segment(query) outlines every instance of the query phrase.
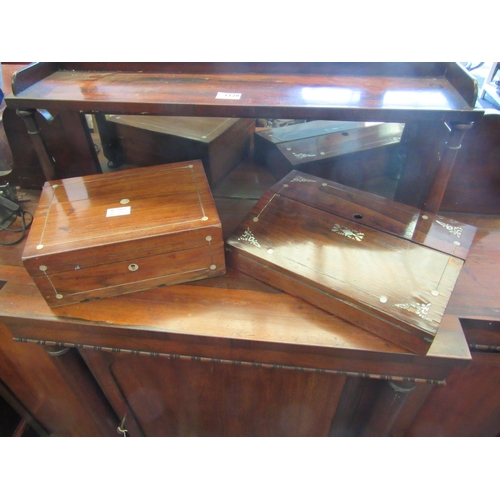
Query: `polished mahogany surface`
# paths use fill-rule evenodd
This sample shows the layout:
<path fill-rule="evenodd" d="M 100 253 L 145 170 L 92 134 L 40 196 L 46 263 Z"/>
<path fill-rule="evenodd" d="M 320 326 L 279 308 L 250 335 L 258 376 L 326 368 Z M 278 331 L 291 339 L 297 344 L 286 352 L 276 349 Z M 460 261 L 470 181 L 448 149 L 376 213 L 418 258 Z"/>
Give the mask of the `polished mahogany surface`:
<path fill-rule="evenodd" d="M 397 376 L 403 375 L 442 380 L 451 367 L 461 363 L 467 363 L 470 358 L 463 334 L 458 329 L 452 316 L 438 333 L 426 357 L 417 356 L 356 326 L 230 268 L 225 276 L 193 282 L 50 309 L 21 263 L 22 245 L 0 254 L 0 278 L 4 285 L 0 291 L 2 318 L 14 327 L 16 337 L 103 347 L 125 347 L 144 351 L 199 355 L 245 361 L 254 361 Z M 233 227 L 232 217 L 244 194 L 238 181 L 228 182 L 217 191 L 227 204 L 221 214 L 223 226 Z M 256 185 L 248 191 L 255 194 L 263 188 Z M 31 203 L 36 205 L 37 193 L 30 193 Z M 253 172 L 267 185 L 267 176 Z M 246 168 L 241 170 L 244 180 L 250 175 Z"/>
<path fill-rule="evenodd" d="M 354 223 L 368 226 L 378 230 L 460 258 L 465 259 L 474 239 L 477 227 L 464 221 L 460 222 L 451 217 L 437 215 L 379 196 L 310 175 L 304 175 L 299 172 L 292 172 L 269 189 L 274 193 L 279 193 L 281 197 L 288 198 L 327 212 L 333 212 Z"/>
<path fill-rule="evenodd" d="M 414 217 L 405 228 L 397 218 L 402 213 L 407 217 L 414 209 L 376 197 L 373 206 L 369 194 L 352 189 L 345 193 L 343 186 L 294 171 L 265 194 L 227 242 L 229 262 L 237 268 L 344 318 L 415 352 L 426 352 L 437 330 L 464 261 L 454 255 L 455 249 L 460 247 L 464 229 L 455 221 L 455 233 L 450 236 L 449 224 L 426 214 L 413 214 L 424 218 L 429 233 L 434 225 L 430 247 L 412 239 L 417 221 Z M 468 247 L 471 243 L 475 229 L 469 225 L 463 239 Z M 389 209 L 385 212 L 378 206 L 383 200 Z M 419 236 L 426 241 L 425 232 L 420 227 Z M 363 205 L 355 204 L 356 198 L 363 200 Z M 449 253 L 442 252 L 448 243 Z M 391 212 L 397 214 L 394 221 Z"/>
<path fill-rule="evenodd" d="M 239 399 L 214 398 L 229 412 L 247 418 L 247 425 L 257 421 L 260 428 L 270 423 L 271 419 L 258 420 L 262 412 L 245 403 L 258 400 L 270 403 L 260 406 L 263 412 L 309 401 L 293 423 L 304 423 L 303 432 L 307 432 L 308 410 L 315 408 L 326 415 L 315 431 L 322 435 L 342 392 L 342 401 L 346 401 L 353 392 L 345 393 L 344 378 L 371 389 L 387 384 L 382 378 L 415 377 L 436 382 L 448 378 L 452 367 L 468 364 L 470 357 L 464 335 L 457 330 L 456 322 L 479 304 L 485 315 L 495 316 L 498 292 L 493 286 L 496 280 L 498 256 L 492 250 L 482 266 L 481 252 L 498 238 L 498 225 L 477 234 L 468 262 L 467 279 L 454 306 L 454 316 L 446 315 L 427 356 L 417 356 L 341 320 L 330 315 L 325 316 L 322 344 L 309 335 L 321 311 L 231 269 L 228 275 L 201 282 L 174 286 L 101 301 L 62 307 L 55 313 L 44 302 L 20 263 L 20 254 L 17 248 L 0 254 L 0 305 L 2 319 L 16 338 L 34 342 L 67 344 L 96 357 L 107 356 L 95 362 L 113 379 L 115 393 L 125 390 L 126 402 L 140 414 L 141 426 L 157 409 L 156 402 L 182 401 L 192 391 L 169 391 L 171 382 L 190 387 L 201 381 L 199 395 L 205 404 L 203 418 L 217 420 L 221 413 L 210 413 L 210 400 L 205 391 L 215 391 L 207 382 L 226 381 L 225 385 L 217 382 L 217 389 L 233 387 L 232 380 L 244 381 L 248 364 L 239 371 L 219 362 L 221 358 L 233 362 L 267 362 L 273 367 L 305 367 L 347 372 L 351 376 L 314 373 L 310 379 L 294 370 L 283 372 L 258 367 L 249 375 L 258 390 L 245 393 L 244 402 Z M 243 214 L 242 203 L 232 204 L 233 199 L 225 198 L 216 201 L 230 217 L 224 217 L 223 226 L 226 235 L 236 213 Z M 167 353 L 185 356 L 181 361 L 191 366 L 153 369 L 152 364 Z M 134 395 L 150 388 L 159 390 L 161 398 L 148 398 L 146 408 Z M 421 399 L 435 385 L 419 383 L 414 393 Z M 370 411 L 365 400 L 377 398 L 378 390 L 363 394 L 361 409 Z M 239 434 L 247 430 L 227 418 L 224 422 Z M 196 355 L 207 356 L 206 370 L 197 365 Z M 111 401 L 111 393 L 103 378 L 98 379 Z M 187 401 L 191 419 L 198 408 Z M 154 434 L 158 428 L 148 427 L 148 433 Z M 267 391 L 267 383 L 278 383 Z M 244 206 L 251 205 L 253 200 L 244 200 Z M 162 384 L 162 371 L 168 379 Z M 237 388 L 245 388 L 245 383 L 239 382 Z M 182 307 L 182 314 L 177 314 L 176 307 Z M 412 400 L 411 413 L 417 409 Z M 105 64 L 100 69 L 113 69 Z M 318 398 L 309 397 L 313 391 Z M 191 378 L 194 371 L 200 376 Z"/>
<path fill-rule="evenodd" d="M 24 264 L 47 300 L 53 306 L 99 297 L 114 295 L 162 285 L 219 275 L 225 271 L 221 225 L 201 162 L 193 161 L 125 171 L 48 182 L 43 190 L 23 256 Z"/>
<path fill-rule="evenodd" d="M 454 370 L 447 379 L 446 386 L 440 387 L 431 392 L 423 407 L 407 433 L 407 436 L 419 436 L 436 437 L 443 436 L 466 437 L 495 437 L 500 433 L 500 399 L 498 395 L 498 387 L 500 383 L 500 355 L 491 353 L 472 352 L 472 362 L 465 368 Z"/>
<path fill-rule="evenodd" d="M 25 256 L 38 256 L 58 252 L 76 250 L 85 247 L 98 247 L 107 244 L 160 235 L 219 225 L 220 221 L 199 160 L 142 169 L 134 169 L 98 175 L 58 180 L 47 183 L 42 193 L 33 225 L 25 251 Z"/>
<path fill-rule="evenodd" d="M 1 266 L 1 277 L 6 283 L 0 292 L 2 299 L 2 318 L 12 326 L 15 337 L 91 347 L 132 349 L 146 354 L 155 352 L 241 361 L 335 370 L 396 377 L 405 376 L 431 380 L 443 380 L 452 366 L 469 363 L 470 357 L 466 342 L 453 317 L 447 317 L 426 356 L 417 356 L 356 326 L 293 297 L 261 283 L 231 268 L 221 277 L 151 290 L 51 309 L 45 302 L 24 268 Z"/>
<path fill-rule="evenodd" d="M 77 346 L 120 418 L 129 410 L 127 424 L 131 432 L 136 429 L 130 415 L 130 407 L 144 433 L 154 435 L 167 431 L 173 434 L 201 433 L 324 435 L 334 412 L 336 433 L 344 434 L 346 421 L 349 428 L 362 426 L 363 416 L 351 413 L 358 407 L 366 419 L 388 377 L 392 382 L 405 379 L 443 383 L 454 367 L 465 366 L 471 361 L 466 339 L 456 323 L 477 305 L 482 305 L 484 313 L 498 305 L 493 285 L 498 275 L 498 268 L 486 266 L 484 274 L 481 253 L 491 247 L 492 252 L 499 233 L 498 219 L 475 216 L 465 221 L 480 228 L 466 264 L 468 279 L 454 303 L 453 316 L 447 314 L 426 356 L 415 355 L 360 328 L 230 268 L 225 276 L 52 309 L 46 304 L 21 263 L 22 245 L 0 251 L 0 315 L 13 336 L 29 343 L 17 344 L 20 356 L 26 348 L 43 348 L 32 343 Z M 228 234 L 245 211 L 235 207 L 251 205 L 273 183 L 268 174 L 245 163 L 217 187 L 214 194 L 220 211 L 224 234 Z M 398 433 L 404 433 L 434 384 L 418 383 L 397 421 Z M 22 394 L 26 404 L 37 391 L 36 371 Z M 33 210 L 38 195 L 30 192 L 25 208 Z M 195 405 L 189 394 L 199 396 L 200 406 Z M 493 263 L 496 257 L 493 253 L 486 260 Z M 457 213 L 449 217 L 461 221 Z M 239 415 L 235 423 L 230 415 Z"/>
<path fill-rule="evenodd" d="M 135 356 L 127 353 L 114 353 L 82 349 L 82 355 L 115 407 L 118 415 L 127 415 L 125 425 L 131 436 L 327 436 L 346 377 L 327 373 L 272 369 L 259 366 L 244 365 L 236 366 L 226 363 L 212 363 L 162 357 Z"/>
<path fill-rule="evenodd" d="M 128 113 L 141 112 L 151 114 L 198 116 L 220 116 L 296 118 L 403 122 L 415 118 L 414 110 L 421 111 L 421 119 L 446 120 L 461 117 L 465 122 L 483 114 L 473 109 L 477 87 L 475 81 L 454 63 L 425 63 L 421 64 L 397 63 L 291 63 L 252 63 L 248 65 L 237 63 L 163 63 L 148 65 L 130 64 L 68 63 L 38 63 L 16 74 L 13 83 L 13 95 L 5 100 L 9 106 L 28 108 L 41 108 L 56 104 L 60 109 L 85 110 L 89 112 Z"/>
<path fill-rule="evenodd" d="M 9 107 L 24 110 L 29 115 L 31 109 L 56 109 L 67 116 L 66 130 L 83 138 L 82 125 L 77 126 L 78 114 L 88 113 L 257 118 L 281 118 L 348 121 L 381 121 L 397 123 L 437 121 L 452 123 L 452 138 L 440 163 L 432 176 L 429 189 L 425 189 L 424 207 L 434 213 L 438 211 L 464 130 L 483 115 L 483 111 L 474 107 L 477 96 L 477 82 L 457 63 L 143 63 L 34 63 L 13 76 L 13 94 L 5 98 Z M 54 179 L 55 165 L 42 136 L 32 135 L 47 180 Z M 33 120 L 25 115 L 26 124 L 33 128 Z"/>
<path fill-rule="evenodd" d="M 50 357 L 41 346 L 16 343 L 12 341 L 12 334 L 4 324 L 0 324 L 0 380 L 5 381 L 11 391 L 22 403 L 31 416 L 50 434 L 62 437 L 91 436 L 111 436 L 115 435 L 113 426 L 107 418 L 95 419 L 91 417 L 92 411 L 88 405 L 91 399 L 91 394 L 87 400 L 78 397 L 72 390 L 71 386 L 61 373 L 55 367 Z"/>

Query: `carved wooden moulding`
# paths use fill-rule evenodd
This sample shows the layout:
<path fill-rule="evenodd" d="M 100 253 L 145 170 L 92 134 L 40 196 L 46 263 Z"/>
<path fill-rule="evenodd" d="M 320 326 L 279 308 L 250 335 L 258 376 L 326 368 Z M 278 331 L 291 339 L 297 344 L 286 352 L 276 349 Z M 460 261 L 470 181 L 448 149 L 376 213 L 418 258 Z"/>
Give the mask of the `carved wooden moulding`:
<path fill-rule="evenodd" d="M 227 262 L 244 272 L 360 326 L 381 337 L 414 353 L 426 354 L 439 328 L 448 302 L 476 231 L 474 227 L 324 179 L 293 170 L 263 196 L 227 242 Z"/>
<path fill-rule="evenodd" d="M 48 304 L 53 307 L 99 298 L 112 296 L 224 274 L 225 264 L 221 225 L 201 161 L 191 161 L 53 181 L 45 183 L 23 254 L 23 263 Z"/>

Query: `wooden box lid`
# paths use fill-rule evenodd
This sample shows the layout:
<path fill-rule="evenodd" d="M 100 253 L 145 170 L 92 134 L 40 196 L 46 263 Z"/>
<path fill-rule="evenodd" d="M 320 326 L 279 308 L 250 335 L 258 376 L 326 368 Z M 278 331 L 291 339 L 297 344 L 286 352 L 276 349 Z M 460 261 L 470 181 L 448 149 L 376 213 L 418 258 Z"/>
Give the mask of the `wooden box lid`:
<path fill-rule="evenodd" d="M 333 313 L 413 352 L 425 355 L 438 329 L 451 294 L 475 234 L 475 228 L 361 191 L 305 174 L 293 171 L 265 194 L 227 242 L 229 263 L 241 270 Z"/>
<path fill-rule="evenodd" d="M 331 214 L 337 214 L 345 219 L 411 241 L 465 260 L 472 244 L 476 231 L 476 227 L 437 214 L 433 214 L 386 198 L 311 175 L 296 171 L 293 171 L 269 189 L 271 192 Z"/>
<path fill-rule="evenodd" d="M 197 117 L 183 117 L 161 116 L 107 115 L 106 119 L 113 123 L 136 128 L 152 132 L 184 138 L 208 144 L 243 119 L 235 118 Z M 243 120 L 249 123 L 253 123 L 253 119 Z"/>
<path fill-rule="evenodd" d="M 256 135 L 266 141 L 273 144 L 279 144 L 316 137 L 339 132 L 347 132 L 354 129 L 370 126 L 373 122 L 349 122 L 320 120 L 314 120 L 308 122 L 281 127 L 277 127 L 258 131 Z"/>
<path fill-rule="evenodd" d="M 291 168 L 315 161 L 321 161 L 343 155 L 399 143 L 405 124 L 395 123 L 361 122 L 346 122 L 315 121 L 301 124 L 257 132 L 258 137 L 274 145 L 289 163 Z M 260 141 L 256 141 L 256 148 L 260 146 Z"/>

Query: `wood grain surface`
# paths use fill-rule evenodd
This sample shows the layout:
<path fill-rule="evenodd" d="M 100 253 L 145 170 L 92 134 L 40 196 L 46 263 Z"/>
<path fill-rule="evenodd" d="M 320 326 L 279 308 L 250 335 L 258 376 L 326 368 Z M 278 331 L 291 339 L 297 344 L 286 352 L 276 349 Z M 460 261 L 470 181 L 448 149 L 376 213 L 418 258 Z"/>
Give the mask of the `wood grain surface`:
<path fill-rule="evenodd" d="M 13 88 L 15 95 L 6 100 L 8 105 L 42 109 L 48 102 L 56 100 L 66 109 L 82 109 L 82 103 L 93 112 L 128 113 L 140 112 L 178 116 L 215 116 L 264 117 L 348 120 L 358 115 L 357 109 L 363 109 L 363 121 L 384 121 L 405 122 L 412 117 L 415 110 L 419 110 L 422 119 L 446 120 L 456 118 L 472 121 L 483 113 L 472 110 L 472 97 L 477 94 L 477 87 L 470 76 L 458 69 L 447 71 L 449 64 L 417 64 L 410 68 L 411 64 L 306 64 L 276 65 L 261 63 L 246 65 L 226 63 L 185 64 L 167 63 L 139 67 L 132 65 L 72 64 L 60 66 L 56 63 L 42 63 L 17 74 Z M 238 99 L 217 99 L 218 92 L 239 95 Z"/>
<path fill-rule="evenodd" d="M 47 183 L 41 195 L 23 255 L 23 261 L 45 299 L 54 307 L 90 299 L 109 296 L 223 274 L 225 265 L 221 226 L 201 161 L 156 166 L 143 170 L 129 170 L 101 175 L 64 179 Z"/>
<path fill-rule="evenodd" d="M 146 352 L 170 352 L 285 364 L 385 374 L 414 376 L 442 380 L 452 365 L 469 362 L 470 357 L 462 334 L 458 334 L 455 325 L 438 333 L 427 356 L 413 356 L 403 349 L 341 319 L 230 268 L 225 276 L 126 295 L 51 309 L 45 302 L 21 263 L 22 245 L 0 254 L 2 287 L 2 317 L 15 323 L 16 337 L 59 342 L 70 342 L 101 346 L 140 349 Z M 220 213 L 225 233 L 237 222 L 236 209 L 243 201 L 253 203 L 255 198 L 273 183 L 269 175 L 254 169 L 247 163 L 244 170 L 237 169 L 216 192 L 216 200 L 226 209 Z M 27 193 L 28 208 L 36 206 L 37 194 Z M 240 176 L 245 180 L 245 190 L 235 178 Z M 59 329 L 57 324 L 74 326 Z M 138 336 L 133 331 L 145 332 Z M 97 327 L 100 334 L 93 333 Z M 245 217 L 242 210 L 239 217 Z"/>
<path fill-rule="evenodd" d="M 394 381 L 416 380 L 417 385 L 395 421 L 395 432 L 400 436 L 417 421 L 415 416 L 436 383 L 442 384 L 456 366 L 468 366 L 470 355 L 465 337 L 456 324 L 458 317 L 446 315 L 427 355 L 415 355 L 364 330 L 229 267 L 225 276 L 52 309 L 45 302 L 21 262 L 22 244 L 0 253 L 1 307 L 2 322 L 8 324 L 9 335 L 27 342 L 14 344 L 22 354 L 26 348 L 57 347 L 75 347 L 82 353 L 119 418 L 129 415 L 125 425 L 133 435 L 186 434 L 213 435 L 225 433 L 260 435 L 292 433 L 296 435 L 324 435 L 328 432 L 328 420 L 335 412 L 333 433 L 358 435 L 362 432 L 389 378 Z M 226 233 L 244 214 L 244 207 L 253 204 L 258 196 L 270 186 L 272 179 L 247 164 L 245 169 L 236 171 L 219 189 L 216 201 L 221 210 L 221 222 Z M 467 310 L 473 294 L 488 308 L 493 306 L 493 288 L 480 296 L 483 285 L 496 278 L 480 274 L 482 245 L 497 232 L 494 219 L 474 216 L 463 221 L 481 227 L 469 253 L 479 257 L 469 264 L 476 280 L 469 283 L 468 296 L 461 294 L 455 303 L 454 310 Z M 37 193 L 24 193 L 25 208 L 36 206 Z M 227 410 L 231 407 L 239 419 L 233 419 L 218 406 L 214 407 L 210 395 Z M 216 382 L 220 391 L 215 395 L 206 389 L 206 380 Z M 187 387 L 199 395 L 197 405 L 181 388 Z M 358 381 L 359 391 L 349 391 L 344 381 Z M 26 379 L 26 390 L 38 392 L 35 381 Z M 64 412 L 78 412 L 78 407 L 69 402 Z M 244 189 L 235 179 L 239 176 L 246 180 Z M 20 392 L 23 402 L 28 401 L 26 394 Z M 154 388 L 153 400 L 148 388 Z M 377 429 L 385 423 L 379 419 Z M 23 367 L 30 373 L 29 365 Z"/>
<path fill-rule="evenodd" d="M 345 381 L 346 376 L 317 373 L 293 372 L 248 366 L 237 367 L 219 363 L 210 364 L 191 361 L 160 358 L 146 358 L 125 354 L 115 354 L 83 350 L 82 354 L 99 382 L 105 389 L 118 414 L 126 415 L 126 426 L 132 436 L 323 436 L 327 434 Z"/>
<path fill-rule="evenodd" d="M 453 249 L 450 255 L 421 244 L 419 239 L 427 239 L 422 233 L 415 243 L 412 235 L 420 215 L 409 208 L 375 197 L 372 208 L 370 195 L 352 189 L 346 192 L 342 185 L 324 183 L 321 179 L 294 171 L 264 195 L 227 242 L 229 263 L 238 269 L 341 317 L 414 352 L 426 353 L 439 326 L 451 294 L 463 264 L 462 260 L 453 255 L 457 246 L 449 243 L 448 248 Z M 443 248 L 450 239 L 459 240 L 460 236 L 452 235 L 441 225 L 445 219 L 435 219 L 435 246 Z M 407 218 L 413 214 L 411 222 L 406 227 L 397 219 L 402 213 Z M 469 227 L 470 233 L 464 238 L 467 247 L 471 243 L 475 228 Z M 376 210 L 381 202 L 387 207 L 386 211 Z M 364 205 L 357 205 L 354 199 L 361 199 Z M 391 216 L 392 212 L 396 214 L 395 222 Z M 427 223 L 428 231 L 434 225 Z M 445 244 L 440 243 L 440 233 Z M 425 215 L 425 224 L 430 219 Z"/>
<path fill-rule="evenodd" d="M 112 436 L 116 435 L 114 425 L 105 419 L 96 419 L 88 406 L 94 394 L 88 393 L 86 397 L 82 399 L 74 393 L 71 386 L 54 365 L 50 357 L 40 345 L 25 345 L 13 342 L 11 333 L 4 324 L 0 324 L 0 378 L 6 382 L 10 390 L 21 400 L 25 407 L 33 416 L 51 435 L 64 437 L 81 436 Z"/>

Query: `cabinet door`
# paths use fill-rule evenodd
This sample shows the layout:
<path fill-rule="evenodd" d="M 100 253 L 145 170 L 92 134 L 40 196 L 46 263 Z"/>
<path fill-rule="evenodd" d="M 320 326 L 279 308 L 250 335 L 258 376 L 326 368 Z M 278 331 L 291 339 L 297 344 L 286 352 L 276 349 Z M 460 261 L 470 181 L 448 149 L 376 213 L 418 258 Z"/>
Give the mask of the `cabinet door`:
<path fill-rule="evenodd" d="M 127 353 L 112 353 L 81 349 L 81 353 L 117 413 L 126 417 L 124 426 L 132 436 L 326 436 L 329 430 L 345 380 L 345 376 L 280 369 L 182 359 L 172 359 L 161 356 L 136 355 Z"/>
<path fill-rule="evenodd" d="M 474 352 L 472 356 L 472 362 L 464 369 L 455 369 L 446 381 L 446 385 L 434 388 L 429 395 L 407 434 L 411 436 L 439 436 L 474 437 L 497 436 L 500 432 L 500 368 L 500 353 Z"/>
<path fill-rule="evenodd" d="M 82 366 L 74 366 L 73 375 L 80 375 L 79 384 L 85 385 L 85 391 L 75 392 L 74 387 L 56 366 L 51 358 L 43 348 L 35 344 L 18 343 L 13 341 L 12 335 L 5 325 L 0 324 L 0 378 L 31 415 L 50 434 L 63 437 L 117 435 L 116 428 L 118 421 L 115 416 L 113 424 L 108 413 L 102 418 L 103 412 L 95 410 L 98 403 L 89 392 L 92 388 L 92 380 L 84 380 L 85 372 L 78 372 Z M 88 377 L 92 378 L 91 374 L 87 371 Z"/>

